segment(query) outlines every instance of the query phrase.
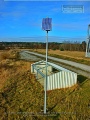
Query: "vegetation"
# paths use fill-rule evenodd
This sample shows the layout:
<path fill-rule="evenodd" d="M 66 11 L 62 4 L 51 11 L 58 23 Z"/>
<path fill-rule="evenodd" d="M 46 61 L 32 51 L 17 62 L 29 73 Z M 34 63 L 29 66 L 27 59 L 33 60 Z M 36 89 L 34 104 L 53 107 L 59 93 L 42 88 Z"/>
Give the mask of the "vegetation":
<path fill-rule="evenodd" d="M 8 50 L 2 50 L 4 51 L 0 51 L 0 60 L 3 61 L 1 60 L 12 59 L 17 59 L 19 56 L 18 50 L 12 50 L 6 51 Z"/>
<path fill-rule="evenodd" d="M 74 86 L 71 88 L 63 89 L 59 89 L 51 91 L 47 91 L 47 114 L 45 115 L 43 114 L 44 102 L 44 91 L 43 87 L 36 79 L 34 75 L 30 73 L 30 65 L 33 63 L 16 59 L 17 58 L 17 54 L 16 57 L 13 58 L 15 59 L 2 59 L 0 63 L 0 119 L 3 120 L 28 120 L 88 120 L 90 116 L 90 92 L 89 94 L 90 88 L 90 80 L 84 77 L 80 76 L 78 76 L 78 84 Z M 18 53 L 14 51 L 8 51 L 7 53 L 9 52 L 10 56 L 14 56 L 14 53 Z"/>
<path fill-rule="evenodd" d="M 54 50 L 61 50 L 62 51 L 64 50 L 67 51 L 65 50 L 70 51 L 85 51 L 86 49 L 86 42 L 84 41 L 82 41 L 82 43 L 76 41 L 72 42 L 68 41 L 63 41 L 62 43 L 54 42 L 49 42 L 48 44 L 48 48 Z M 35 50 L 40 49 L 45 49 L 46 47 L 46 43 L 40 42 L 0 42 L 0 50 L 7 49 L 8 50 L 12 48 L 13 49 L 17 48 L 20 49 L 31 49 Z"/>
<path fill-rule="evenodd" d="M 5 52 L 0 54 L 0 58 L 1 60 L 6 59 L 8 59 L 10 56 L 10 54 Z"/>

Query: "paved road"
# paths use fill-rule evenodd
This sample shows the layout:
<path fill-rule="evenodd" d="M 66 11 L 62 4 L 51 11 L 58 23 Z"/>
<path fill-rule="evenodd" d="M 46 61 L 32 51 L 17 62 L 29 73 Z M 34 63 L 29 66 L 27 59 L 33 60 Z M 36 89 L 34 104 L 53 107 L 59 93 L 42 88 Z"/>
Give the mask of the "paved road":
<path fill-rule="evenodd" d="M 81 69 L 85 71 L 90 72 L 90 66 L 78 63 L 70 61 L 57 58 L 48 56 L 48 59 L 52 59 L 51 60 L 59 62 L 64 63 L 71 66 Z M 24 52 L 29 53 L 40 57 L 44 57 L 45 59 L 45 55 L 40 54 L 33 52 L 26 51 Z"/>

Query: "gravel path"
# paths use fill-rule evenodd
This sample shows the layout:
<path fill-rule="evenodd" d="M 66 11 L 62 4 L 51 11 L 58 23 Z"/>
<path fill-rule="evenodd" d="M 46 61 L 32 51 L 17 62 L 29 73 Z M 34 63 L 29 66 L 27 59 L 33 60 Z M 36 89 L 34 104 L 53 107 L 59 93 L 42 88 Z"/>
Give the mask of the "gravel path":
<path fill-rule="evenodd" d="M 64 63 L 71 66 L 81 69 L 85 71 L 90 72 L 90 66 L 78 63 L 70 61 L 57 58 L 48 56 L 48 59 L 52 59 L 51 60 L 59 62 Z M 34 55 L 45 58 L 45 55 L 39 54 L 34 52 L 24 51 L 24 52 Z"/>
<path fill-rule="evenodd" d="M 30 61 L 40 61 L 41 59 L 36 56 L 33 55 L 24 51 L 22 51 L 18 54 L 20 54 L 20 59 L 22 59 Z"/>

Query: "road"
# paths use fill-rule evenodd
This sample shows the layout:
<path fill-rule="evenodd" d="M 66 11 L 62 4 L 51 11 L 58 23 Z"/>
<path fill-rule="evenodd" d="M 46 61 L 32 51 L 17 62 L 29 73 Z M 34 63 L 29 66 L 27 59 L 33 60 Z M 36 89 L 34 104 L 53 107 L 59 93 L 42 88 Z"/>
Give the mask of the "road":
<path fill-rule="evenodd" d="M 27 55 L 27 52 L 23 51 L 22 51 L 18 54 L 20 54 L 20 59 L 22 59 L 30 61 L 40 61 L 41 59 L 36 56 L 33 55 L 29 53 Z"/>
<path fill-rule="evenodd" d="M 88 74 L 86 76 L 90 78 L 90 66 L 78 63 L 70 61 L 57 58 L 49 56 L 48 55 L 48 59 L 53 61 L 56 62 L 63 64 L 64 64 L 73 68 L 76 68 L 76 72 L 78 72 L 79 70 L 82 75 L 85 71 L 85 74 Z M 22 51 L 29 54 L 35 55 L 39 57 L 41 57 L 45 59 L 47 57 L 44 55 L 33 52 L 27 51 Z M 81 71 L 80 71 L 80 70 L 81 70 Z"/>

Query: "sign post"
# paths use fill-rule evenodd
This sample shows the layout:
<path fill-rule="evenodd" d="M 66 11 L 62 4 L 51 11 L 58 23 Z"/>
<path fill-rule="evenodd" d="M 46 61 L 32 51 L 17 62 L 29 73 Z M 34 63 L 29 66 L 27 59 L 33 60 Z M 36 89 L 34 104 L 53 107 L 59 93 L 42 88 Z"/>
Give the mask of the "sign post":
<path fill-rule="evenodd" d="M 48 31 L 51 31 L 52 29 L 52 18 L 43 18 L 42 23 L 42 30 L 46 31 L 46 35 L 47 33 L 46 38 L 46 73 L 45 77 L 46 75 L 44 82 L 44 89 L 45 93 L 44 98 L 44 114 L 46 114 L 46 102 L 47 98 L 46 100 L 47 96 L 46 94 L 47 88 L 47 69 L 48 55 Z"/>

